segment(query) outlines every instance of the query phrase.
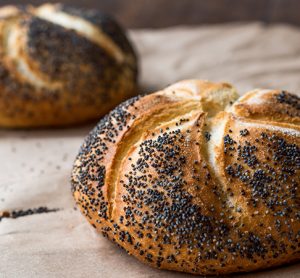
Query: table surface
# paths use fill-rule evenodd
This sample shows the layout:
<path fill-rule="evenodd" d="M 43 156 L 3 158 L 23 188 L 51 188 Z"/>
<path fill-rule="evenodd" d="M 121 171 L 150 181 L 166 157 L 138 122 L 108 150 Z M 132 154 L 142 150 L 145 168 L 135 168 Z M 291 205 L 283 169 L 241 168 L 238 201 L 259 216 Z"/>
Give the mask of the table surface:
<path fill-rule="evenodd" d="M 58 212 L 53 212 L 26 216 L 15 219 L 5 218 L 0 222 L 0 277 L 107 277 L 195 277 L 189 275 L 153 269 L 142 264 L 96 233 L 79 212 L 74 209 L 74 203 L 71 195 L 69 179 L 73 161 L 84 138 L 92 127 L 92 124 L 80 127 L 61 130 L 14 131 L 0 130 L 0 210 L 26 209 L 46 206 L 51 209 L 58 208 Z M 135 43 L 141 59 L 141 91 L 149 92 L 181 79 L 194 78 L 208 79 L 214 81 L 227 81 L 233 83 L 241 94 L 254 87 L 279 88 L 290 90 L 296 93 L 300 91 L 300 30 L 287 26 L 280 25 L 267 27 L 262 24 L 252 24 L 212 26 L 208 27 L 176 28 L 154 31 L 135 31 L 130 33 L 132 39 Z M 300 277 L 300 265 L 295 264 L 268 271 L 234 277 Z"/>

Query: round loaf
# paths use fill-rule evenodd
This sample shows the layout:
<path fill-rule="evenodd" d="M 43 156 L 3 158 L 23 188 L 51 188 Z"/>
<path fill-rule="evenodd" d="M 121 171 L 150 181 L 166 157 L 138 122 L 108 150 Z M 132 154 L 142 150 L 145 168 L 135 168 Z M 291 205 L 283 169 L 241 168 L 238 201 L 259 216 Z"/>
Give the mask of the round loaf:
<path fill-rule="evenodd" d="M 205 81 L 190 80 L 177 83 L 159 92 L 141 97 L 136 97 L 120 105 L 103 118 L 86 139 L 76 159 L 72 174 L 72 188 L 74 197 L 80 209 L 95 229 L 146 264 L 159 268 L 205 275 L 245 272 L 271 267 L 298 260 L 300 256 L 300 188 L 300 98 L 285 91 L 271 90 L 255 90 L 239 98 L 237 92 L 231 85 L 223 83 L 216 84 Z"/>
<path fill-rule="evenodd" d="M 94 10 L 81 10 L 68 7 L 58 4 L 45 4 L 39 7 L 23 6 L 7 6 L 0 9 L 0 127 L 35 127 L 58 126 L 82 123 L 100 117 L 124 100 L 135 95 L 137 78 L 137 60 L 134 51 L 123 30 L 111 17 Z"/>

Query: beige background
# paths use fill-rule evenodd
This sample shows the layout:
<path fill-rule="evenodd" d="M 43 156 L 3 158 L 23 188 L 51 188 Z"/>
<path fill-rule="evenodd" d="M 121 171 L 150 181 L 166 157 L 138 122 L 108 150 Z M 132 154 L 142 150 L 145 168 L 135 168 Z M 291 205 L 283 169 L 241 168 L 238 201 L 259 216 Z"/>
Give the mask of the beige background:
<path fill-rule="evenodd" d="M 195 277 L 177 273 L 156 270 L 145 266 L 105 239 L 97 235 L 78 211 L 74 210 L 74 205 L 70 191 L 69 176 L 74 158 L 84 137 L 92 127 L 92 125 L 64 130 L 14 131 L 0 131 L 0 210 L 26 209 L 41 206 L 61 209 L 57 212 L 23 217 L 16 219 L 3 219 L 0 223 L 0 277 L 127 277 Z M 296 93 L 300 91 L 300 30 L 292 27 L 279 25 L 271 27 L 265 27 L 259 24 L 249 24 L 245 25 L 227 25 L 206 27 L 176 28 L 157 31 L 140 30 L 130 33 L 142 58 L 141 69 L 141 83 L 143 92 L 147 92 L 163 87 L 172 82 L 187 78 L 199 78 L 231 82 L 237 87 L 241 94 L 254 87 L 279 88 L 291 90 Z M 292 265 L 273 270 L 246 275 L 246 277 L 300 277 L 300 265 Z"/>

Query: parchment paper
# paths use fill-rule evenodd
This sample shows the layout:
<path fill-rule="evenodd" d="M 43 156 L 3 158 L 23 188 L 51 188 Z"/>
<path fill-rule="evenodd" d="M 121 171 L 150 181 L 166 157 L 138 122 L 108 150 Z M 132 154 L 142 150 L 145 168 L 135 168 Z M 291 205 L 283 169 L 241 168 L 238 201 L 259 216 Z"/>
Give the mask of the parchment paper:
<path fill-rule="evenodd" d="M 142 264 L 96 233 L 75 207 L 70 191 L 69 178 L 73 160 L 84 137 L 93 126 L 87 126 L 61 130 L 17 131 L 0 130 L 0 210 L 10 210 L 34 208 L 41 206 L 61 209 L 55 212 L 31 215 L 15 219 L 5 218 L 0 222 L 0 277 L 117 277 L 194 277 L 194 276 L 172 272 L 156 270 Z M 290 90 L 295 92 L 300 91 L 300 30 L 289 26 L 266 26 L 255 24 L 208 26 L 189 28 L 184 27 L 154 31 L 148 30 L 132 31 L 130 35 L 135 43 L 141 58 L 141 86 L 145 93 L 165 86 L 170 83 L 187 78 L 200 78 L 215 81 L 226 81 L 234 83 L 241 94 L 255 87 L 278 88 Z M 237 275 L 234 277 L 300 277 L 300 265 L 295 264 L 268 271 L 245 275 Z"/>

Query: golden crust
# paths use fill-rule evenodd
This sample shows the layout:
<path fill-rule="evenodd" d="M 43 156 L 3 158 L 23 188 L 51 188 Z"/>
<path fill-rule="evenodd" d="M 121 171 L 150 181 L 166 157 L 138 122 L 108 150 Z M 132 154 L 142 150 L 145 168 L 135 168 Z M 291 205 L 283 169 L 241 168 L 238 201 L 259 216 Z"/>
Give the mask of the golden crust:
<path fill-rule="evenodd" d="M 281 90 L 265 90 L 257 89 L 248 93 L 237 102 L 232 108 L 234 113 L 239 116 L 244 117 L 255 119 L 263 119 L 268 121 L 287 122 L 298 124 L 300 123 L 300 102 L 298 97 L 288 93 L 288 92 Z"/>
<path fill-rule="evenodd" d="M 12 6 L 5 7 L 0 9 L 0 127 L 26 127 L 59 126 L 81 123 L 90 120 L 99 118 L 123 100 L 136 94 L 137 88 L 137 63 L 135 54 L 123 31 L 111 18 L 97 12 L 71 9 L 77 15 L 70 15 L 64 6 L 48 4 L 36 8 L 30 7 L 19 8 Z M 92 23 L 97 20 L 97 24 Z"/>
<path fill-rule="evenodd" d="M 73 195 L 82 212 L 97 230 L 143 262 L 155 267 L 206 275 L 250 271 L 279 265 L 299 259 L 300 216 L 299 212 L 300 154 L 300 128 L 298 123 L 291 120 L 297 114 L 299 98 L 286 92 L 272 91 L 255 103 L 260 107 L 250 106 L 249 99 L 255 97 L 255 93 L 251 92 L 237 100 L 237 93 L 230 84 L 214 84 L 206 81 L 188 80 L 173 85 L 160 92 L 127 101 L 108 114 L 90 134 L 83 145 L 75 162 L 72 174 Z M 288 116 L 276 115 L 277 107 L 291 106 L 292 114 Z M 263 108 L 265 102 L 268 109 Z"/>

